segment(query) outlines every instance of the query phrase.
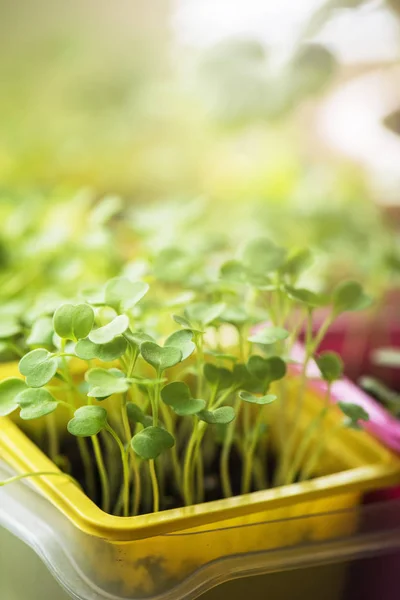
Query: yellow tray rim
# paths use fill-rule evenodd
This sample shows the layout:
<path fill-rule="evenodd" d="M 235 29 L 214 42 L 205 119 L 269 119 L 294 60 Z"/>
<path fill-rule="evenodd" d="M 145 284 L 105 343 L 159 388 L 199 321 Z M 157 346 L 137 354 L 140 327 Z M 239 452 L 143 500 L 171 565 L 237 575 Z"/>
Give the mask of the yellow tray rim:
<path fill-rule="evenodd" d="M 153 514 L 130 517 L 118 517 L 107 514 L 98 507 L 76 486 L 70 480 L 59 477 L 45 476 L 30 479 L 33 485 L 51 501 L 79 529 L 91 535 L 113 541 L 127 541 L 182 531 L 192 528 L 209 525 L 214 527 L 218 522 L 300 503 L 310 502 L 315 499 L 344 493 L 361 492 L 383 486 L 394 485 L 400 481 L 400 460 L 387 450 L 378 445 L 381 461 L 376 463 L 316 478 L 311 481 L 294 484 L 182 508 L 168 510 Z M 17 472 L 53 471 L 60 472 L 54 463 L 8 418 L 0 418 L 0 456 Z M 377 444 L 375 440 L 370 439 L 372 444 Z"/>

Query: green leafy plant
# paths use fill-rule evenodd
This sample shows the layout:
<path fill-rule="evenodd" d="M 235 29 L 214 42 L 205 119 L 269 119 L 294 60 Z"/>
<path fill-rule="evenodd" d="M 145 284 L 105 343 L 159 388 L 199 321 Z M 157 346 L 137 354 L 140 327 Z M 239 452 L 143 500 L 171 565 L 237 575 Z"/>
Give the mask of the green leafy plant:
<path fill-rule="evenodd" d="M 318 472 L 319 461 L 333 432 L 327 429 L 327 416 L 330 411 L 343 412 L 340 427 L 358 428 L 369 416 L 345 399 L 336 407 L 330 403 L 331 385 L 342 376 L 342 362 L 334 353 L 318 353 L 319 344 L 331 323 L 341 312 L 362 309 L 371 301 L 357 282 L 343 282 L 328 294 L 298 286 L 298 279 L 311 262 L 309 251 L 289 252 L 266 239 L 255 239 L 236 258 L 220 263 L 214 271 L 203 266 L 198 280 L 186 266 L 157 279 L 160 263 L 165 264 L 165 251 L 148 262 L 154 264 L 149 283 L 118 276 L 87 296 L 85 302 L 65 302 L 54 309 L 50 328 L 56 333 L 49 339 L 49 319 L 39 321 L 26 335 L 40 344 L 23 355 L 18 366 L 23 379 L 13 378 L 0 381 L 0 416 L 18 411 L 22 420 L 44 419 L 47 427 L 48 453 L 57 464 L 70 465 L 66 475 L 78 479 L 89 496 L 107 512 L 126 516 L 238 494 L 310 478 Z M 314 358 L 326 383 L 326 398 L 319 413 L 305 427 L 300 442 L 297 424 L 303 417 L 309 365 Z M 292 357 L 302 323 L 306 325 L 305 357 L 299 365 Z M 60 442 L 62 433 L 53 414 L 58 410 L 67 415 L 68 444 Z M 323 305 L 329 308 L 325 321 L 316 333 L 313 328 L 314 311 Z M 80 455 L 79 464 L 72 449 L 76 442 Z M 173 253 L 172 257 L 182 265 L 182 253 Z M 267 471 L 272 459 L 276 462 L 272 472 Z M 98 476 L 93 477 L 95 463 Z"/>

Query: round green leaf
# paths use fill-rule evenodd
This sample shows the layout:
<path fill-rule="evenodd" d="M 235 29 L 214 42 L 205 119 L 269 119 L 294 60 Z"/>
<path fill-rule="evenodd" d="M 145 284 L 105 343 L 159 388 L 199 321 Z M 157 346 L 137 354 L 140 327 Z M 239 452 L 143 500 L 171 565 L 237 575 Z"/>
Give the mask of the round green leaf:
<path fill-rule="evenodd" d="M 135 349 L 139 349 L 141 344 L 145 341 L 154 341 L 154 339 L 149 335 L 145 333 L 140 331 L 138 332 L 133 332 L 129 330 L 125 332 L 124 337 L 128 340 L 129 344 L 135 348 Z"/>
<path fill-rule="evenodd" d="M 327 351 L 322 353 L 314 358 L 320 371 L 323 379 L 329 383 L 331 383 L 341 378 L 343 374 L 343 362 L 340 356 L 334 352 Z"/>
<path fill-rule="evenodd" d="M 125 315 L 119 315 L 106 325 L 90 332 L 89 337 L 90 341 L 96 344 L 106 344 L 112 341 L 116 337 L 124 333 L 128 329 L 129 325 L 129 318 Z"/>
<path fill-rule="evenodd" d="M 168 247 L 161 250 L 155 260 L 154 265 L 154 272 L 155 276 L 158 280 L 170 283 L 174 282 L 182 282 L 190 277 L 197 262 L 197 258 L 188 254 L 180 248 L 172 247 Z"/>
<path fill-rule="evenodd" d="M 228 424 L 235 419 L 235 412 L 233 408 L 229 406 L 226 406 L 215 409 L 214 411 L 204 410 L 197 414 L 198 418 L 203 421 L 209 424 Z"/>
<path fill-rule="evenodd" d="M 184 382 L 172 382 L 164 387 L 161 392 L 161 395 L 163 402 L 172 408 L 174 412 L 180 416 L 194 415 L 204 409 L 206 405 L 205 401 L 201 399 L 196 399 L 192 398 L 189 388 Z"/>
<path fill-rule="evenodd" d="M 277 289 L 277 285 L 275 281 L 269 276 L 263 273 L 255 273 L 248 270 L 247 277 L 247 283 L 253 287 L 261 291 L 274 291 Z"/>
<path fill-rule="evenodd" d="M 311 251 L 307 248 L 302 248 L 304 249 L 299 249 L 290 254 L 281 269 L 282 273 L 291 277 L 296 278 L 305 270 L 311 265 L 313 261 L 313 257 Z"/>
<path fill-rule="evenodd" d="M 147 362 L 157 370 L 161 372 L 168 368 L 172 367 L 182 361 L 182 351 L 172 346 L 166 347 L 162 347 L 154 342 L 146 341 L 141 344 L 140 349 L 141 354 L 144 360 Z"/>
<path fill-rule="evenodd" d="M 229 387 L 233 384 L 233 379 L 232 372 L 222 367 L 218 367 L 210 363 L 206 363 L 203 368 L 204 375 L 208 382 L 213 385 L 217 385 L 220 389 L 224 389 Z"/>
<path fill-rule="evenodd" d="M 124 376 L 124 374 L 116 369 L 111 369 L 93 368 L 86 372 L 85 379 L 89 383 L 88 397 L 93 397 L 97 399 L 104 399 L 114 394 L 125 393 L 129 388 L 129 383 Z"/>
<path fill-rule="evenodd" d="M 251 376 L 245 365 L 240 363 L 234 365 L 232 373 L 232 382 L 237 388 L 250 382 Z"/>
<path fill-rule="evenodd" d="M 120 357 L 126 352 L 128 345 L 127 340 L 122 336 L 116 336 L 111 342 L 104 344 L 96 344 L 87 338 L 79 341 L 75 347 L 75 352 L 80 359 L 87 360 L 91 360 L 96 358 L 104 362 L 109 362 L 115 360 Z"/>
<path fill-rule="evenodd" d="M 90 305 L 95 306 L 105 306 L 105 292 L 103 288 L 91 288 L 82 291 L 82 296 Z"/>
<path fill-rule="evenodd" d="M 266 358 L 256 355 L 251 355 L 247 364 L 248 372 L 261 381 L 271 382 L 281 379 L 285 376 L 287 368 L 286 369 L 286 364 L 280 357 L 274 356 Z"/>
<path fill-rule="evenodd" d="M 181 351 L 182 355 L 182 361 L 189 357 L 193 353 L 196 348 L 195 344 L 192 342 L 193 334 L 192 330 L 184 329 L 175 332 L 167 338 L 164 344 L 164 347 L 173 347 L 177 348 Z"/>
<path fill-rule="evenodd" d="M 103 407 L 95 406 L 83 406 L 76 410 L 74 414 L 74 418 L 70 420 L 67 426 L 68 431 L 73 435 L 79 437 L 89 437 L 97 434 L 107 426 L 107 412 Z"/>
<path fill-rule="evenodd" d="M 238 261 L 234 260 L 230 260 L 223 264 L 220 269 L 220 278 L 226 281 L 234 283 L 244 283 L 246 280 L 246 271 L 243 265 Z"/>
<path fill-rule="evenodd" d="M 36 320 L 32 327 L 31 331 L 26 341 L 27 345 L 31 347 L 34 346 L 51 346 L 53 343 L 53 337 L 54 333 L 53 322 L 52 318 L 47 316 L 43 316 Z"/>
<path fill-rule="evenodd" d="M 173 315 L 173 318 L 176 323 L 180 325 L 184 328 L 188 329 L 192 329 L 192 326 L 189 320 L 182 316 L 178 315 Z"/>
<path fill-rule="evenodd" d="M 367 412 L 363 408 L 357 404 L 344 402 L 337 402 L 338 406 L 343 413 L 347 418 L 346 424 L 347 426 L 355 429 L 359 429 L 360 427 L 359 421 L 363 421 L 365 422 L 369 420 L 369 416 Z"/>
<path fill-rule="evenodd" d="M 321 294 L 318 294 L 310 290 L 303 288 L 296 288 L 289 286 L 285 286 L 285 290 L 290 298 L 307 305 L 312 308 L 320 307 L 327 303 L 327 298 Z"/>
<path fill-rule="evenodd" d="M 144 429 L 134 436 L 131 441 L 131 445 L 135 453 L 142 458 L 146 460 L 155 459 L 164 451 L 171 448 L 175 445 L 174 437 L 164 429 L 152 426 Z"/>
<path fill-rule="evenodd" d="M 64 304 L 58 308 L 54 314 L 53 319 L 53 323 L 54 329 L 57 334 L 60 338 L 67 339 L 74 339 L 72 329 L 72 325 L 74 310 L 74 306 L 71 304 Z"/>
<path fill-rule="evenodd" d="M 139 406 L 131 402 L 127 403 L 127 410 L 128 418 L 132 421 L 136 423 L 141 423 L 145 428 L 152 426 L 152 417 L 145 414 Z"/>
<path fill-rule="evenodd" d="M 34 388 L 28 388 L 23 391 L 17 396 L 16 401 L 21 408 L 20 417 L 25 420 L 30 420 L 39 418 L 47 415 L 55 411 L 58 405 L 57 401 L 46 389 Z"/>
<path fill-rule="evenodd" d="M 243 265 L 252 273 L 263 275 L 276 270 L 280 268 L 285 261 L 286 253 L 284 249 L 277 246 L 267 238 L 259 238 L 250 242 L 245 248 L 243 254 Z"/>
<path fill-rule="evenodd" d="M 281 380 L 286 374 L 287 370 L 287 366 L 284 360 L 277 356 L 272 356 L 266 359 L 268 363 L 269 367 L 269 374 L 268 378 L 269 382 Z"/>
<path fill-rule="evenodd" d="M 108 281 L 105 288 L 105 303 L 109 306 L 113 308 L 118 312 L 123 312 L 132 309 L 143 297 L 149 289 L 149 285 L 147 283 L 139 281 L 137 282 L 133 282 L 129 279 L 124 277 L 117 277 Z"/>
<path fill-rule="evenodd" d="M 16 399 L 19 394 L 27 388 L 26 383 L 22 379 L 14 378 L 8 378 L 0 381 L 0 417 L 6 416 L 12 413 L 18 406 Z"/>
<path fill-rule="evenodd" d="M 275 343 L 279 341 L 285 340 L 289 336 L 289 332 L 283 328 L 277 327 L 266 327 L 259 330 L 253 335 L 248 338 L 248 341 L 259 344 L 264 345 L 270 345 Z"/>
<path fill-rule="evenodd" d="M 220 320 L 224 322 L 232 324 L 238 326 L 242 325 L 247 322 L 248 316 L 245 310 L 239 306 L 227 306 L 224 310 L 220 316 Z"/>
<path fill-rule="evenodd" d="M 204 327 L 211 323 L 219 317 L 225 309 L 226 305 L 222 303 L 213 304 L 204 302 L 200 302 L 189 305 L 185 310 L 185 316 L 192 322 L 198 323 L 200 326 Z"/>
<path fill-rule="evenodd" d="M 26 382 L 29 387 L 41 387 L 49 382 L 54 376 L 58 367 L 58 362 L 57 358 L 53 356 L 46 349 L 35 349 L 24 356 L 19 363 L 19 372 L 26 377 Z"/>
<path fill-rule="evenodd" d="M 19 334 L 22 328 L 20 324 L 15 317 L 9 316 L 2 316 L 0 319 L 0 339 L 4 339 L 12 337 Z"/>
<path fill-rule="evenodd" d="M 78 340 L 86 337 L 90 332 L 94 323 L 94 310 L 87 304 L 80 304 L 76 305 L 68 304 L 64 304 L 57 309 L 53 318 L 53 324 L 55 332 L 63 339 Z"/>
<path fill-rule="evenodd" d="M 240 391 L 239 396 L 243 401 L 254 404 L 263 405 L 269 404 L 273 402 L 277 399 L 277 396 L 271 394 L 262 396 L 256 396 L 250 393 L 245 391 Z"/>
<path fill-rule="evenodd" d="M 355 281 L 344 281 L 335 288 L 333 295 L 333 306 L 335 314 L 338 315 L 347 311 L 355 311 L 364 309 L 370 306 L 372 302 L 372 300 L 363 290 L 361 285 Z"/>

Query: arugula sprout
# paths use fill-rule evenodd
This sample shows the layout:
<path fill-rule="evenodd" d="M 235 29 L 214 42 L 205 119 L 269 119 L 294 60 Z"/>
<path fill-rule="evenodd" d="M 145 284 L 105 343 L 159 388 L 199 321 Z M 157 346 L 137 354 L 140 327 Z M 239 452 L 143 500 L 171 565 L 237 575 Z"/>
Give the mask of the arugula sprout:
<path fill-rule="evenodd" d="M 0 319 L 0 335 L 6 344 L 21 339 L 20 377 L 0 381 L 0 417 L 18 412 L 22 420 L 44 419 L 50 457 L 60 463 L 60 437 L 54 414 L 64 410 L 68 415 L 67 431 L 76 443 L 83 468 L 85 492 L 107 512 L 126 516 L 164 509 L 166 494 L 173 494 L 177 505 L 190 505 L 207 499 L 204 474 L 211 465 L 218 465 L 222 494 L 226 497 L 313 476 L 326 440 L 326 416 L 331 408 L 330 395 L 331 385 L 342 376 L 343 364 L 336 354 L 318 351 L 322 338 L 335 318 L 343 312 L 363 309 L 371 301 L 358 283 L 348 281 L 336 286 L 331 294 L 306 288 L 301 276 L 314 258 L 308 249 L 288 251 L 264 237 L 249 242 L 237 258 L 224 255 L 223 261 L 201 259 L 191 250 L 175 246 L 166 247 L 157 253 L 153 249 L 146 259 L 145 281 L 128 278 L 129 268 L 82 296 L 43 303 L 29 317 L 17 311 L 8 319 Z M 300 442 L 292 423 L 301 417 L 307 387 L 308 365 L 314 358 L 328 390 L 320 411 L 310 422 Z M 289 393 L 292 349 L 305 319 L 305 352 L 295 393 Z M 343 402 L 338 405 L 345 417 L 340 426 L 358 428 L 367 418 L 360 408 Z M 272 440 L 278 444 L 274 482 L 267 471 Z M 314 314 L 323 305 L 328 314 L 319 329 L 315 327 Z M 237 460 L 240 484 L 232 476 L 232 459 Z M 104 204 L 105 215 L 114 205 Z M 93 221 L 102 221 L 102 210 Z"/>

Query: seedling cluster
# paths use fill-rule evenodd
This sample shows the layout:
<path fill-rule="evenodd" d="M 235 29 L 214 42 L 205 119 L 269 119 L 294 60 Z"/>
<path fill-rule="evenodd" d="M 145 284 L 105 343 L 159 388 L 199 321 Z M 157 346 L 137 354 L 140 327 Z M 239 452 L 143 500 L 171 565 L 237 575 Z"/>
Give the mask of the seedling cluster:
<path fill-rule="evenodd" d="M 22 378 L 10 378 L 0 382 L 0 416 L 18 411 L 22 420 L 44 419 L 47 430 L 47 453 L 69 476 L 78 479 L 87 494 L 107 512 L 125 516 L 201 502 L 211 498 L 226 497 L 315 477 L 328 439 L 335 431 L 327 430 L 326 417 L 329 411 L 339 409 L 330 405 L 330 385 L 343 374 L 340 358 L 332 353 L 318 354 L 318 347 L 331 322 L 343 312 L 363 309 L 371 302 L 358 283 L 346 280 L 328 294 L 307 290 L 298 283 L 313 258 L 308 250 L 290 252 L 261 237 L 246 245 L 238 258 L 221 261 L 218 253 L 198 269 L 193 269 L 194 256 L 176 248 L 164 249 L 148 261 L 151 266 L 138 282 L 124 276 L 114 278 L 76 301 L 61 304 L 53 314 L 44 313 L 34 326 L 35 335 L 28 331 L 28 351 L 18 363 Z M 326 401 L 319 414 L 308 423 L 300 439 L 297 424 L 302 416 L 307 392 L 307 368 L 314 358 L 326 383 Z M 339 427 L 357 428 L 369 417 L 360 407 L 343 402 L 338 405 L 344 417 Z M 301 331 L 305 331 L 305 359 L 296 366 L 292 353 Z M 313 331 L 313 314 L 324 306 L 327 315 L 318 332 Z M 70 450 L 76 442 L 79 450 L 79 461 Z M 67 414 L 67 434 L 62 419 Z"/>

